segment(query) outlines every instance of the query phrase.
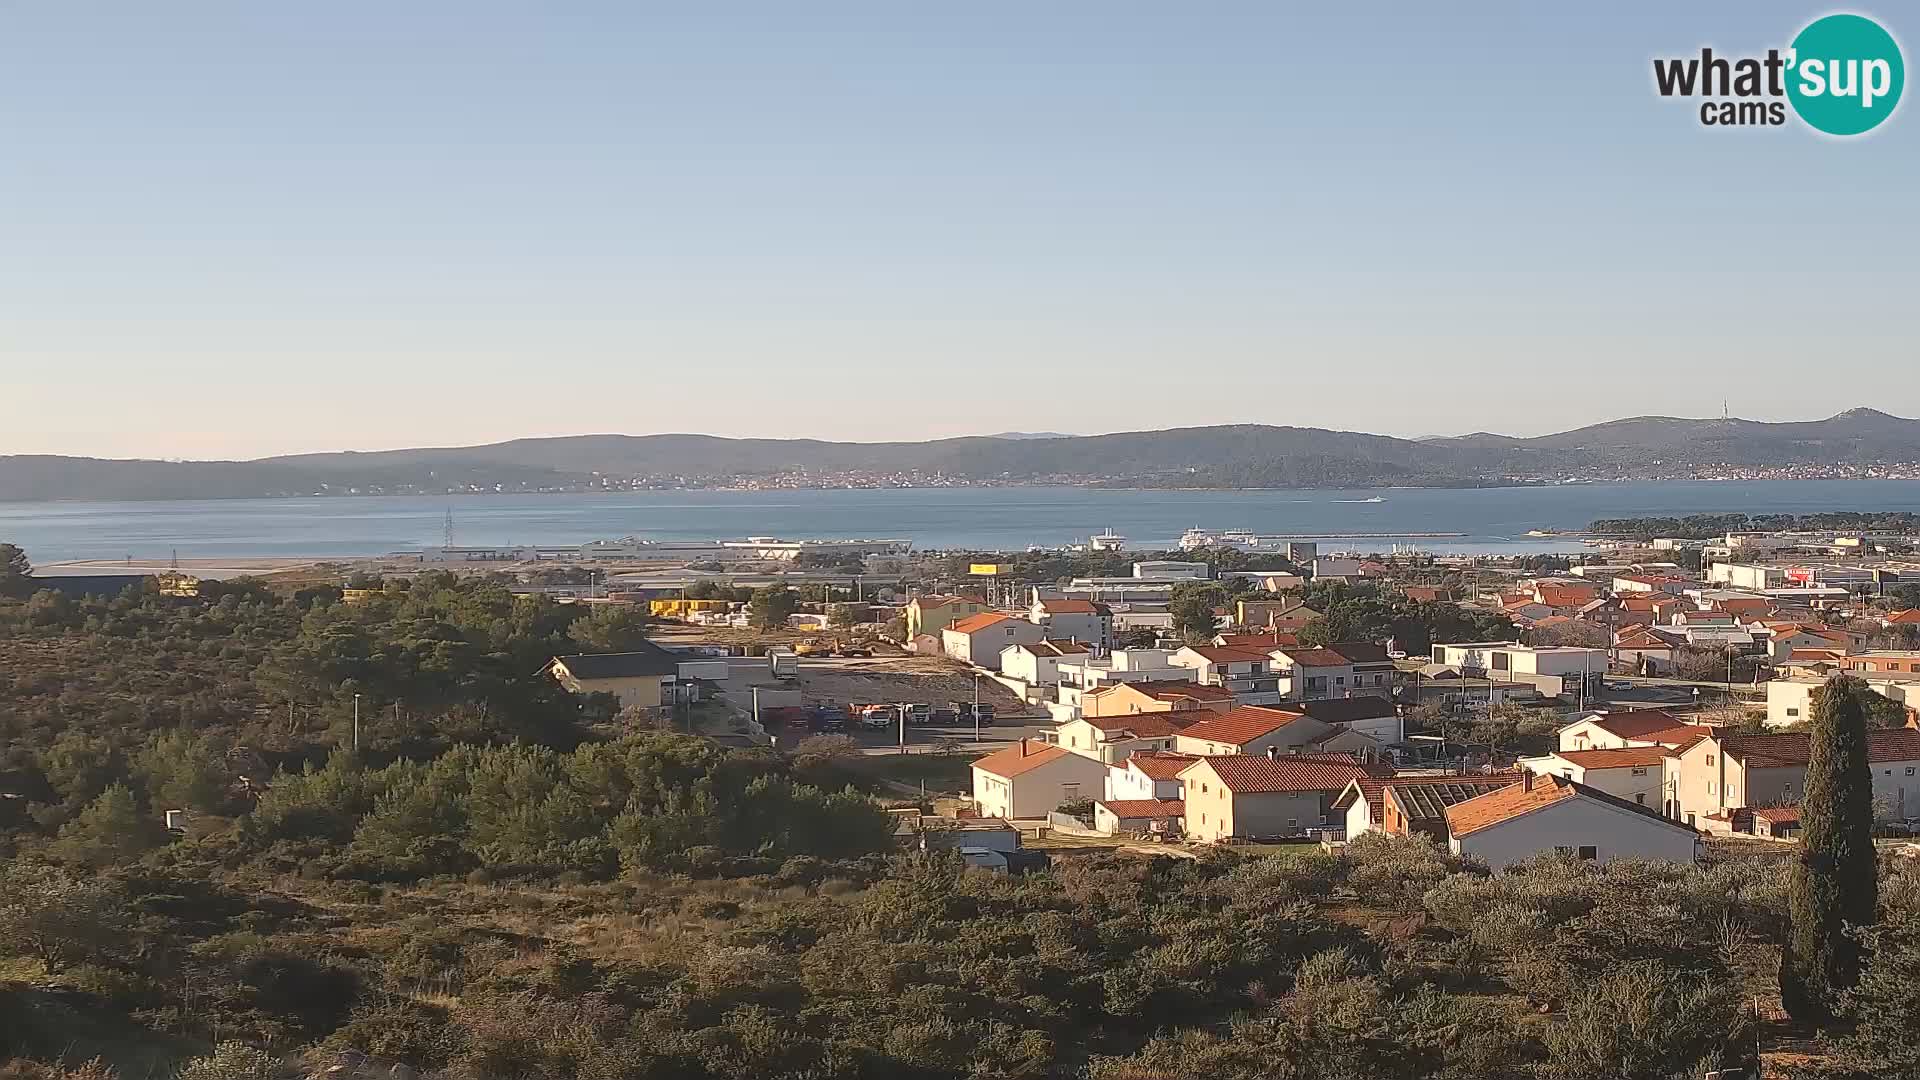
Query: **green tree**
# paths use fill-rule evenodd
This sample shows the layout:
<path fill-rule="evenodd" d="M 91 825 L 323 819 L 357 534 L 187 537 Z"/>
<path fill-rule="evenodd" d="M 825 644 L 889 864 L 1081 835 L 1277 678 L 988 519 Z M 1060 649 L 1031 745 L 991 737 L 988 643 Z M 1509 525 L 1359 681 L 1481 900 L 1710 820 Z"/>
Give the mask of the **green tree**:
<path fill-rule="evenodd" d="M 1809 727 L 1810 753 L 1801 808 L 1802 836 L 1789 887 L 1791 931 L 1783 953 L 1780 979 L 1783 1004 L 1796 1019 L 1824 1024 L 1834 1018 L 1840 995 L 1852 987 L 1861 967 L 1860 943 L 1848 933 L 1848 927 L 1866 927 L 1875 920 L 1877 899 L 1876 854 L 1872 837 L 1873 807 L 1872 775 L 1868 759 L 1866 684 L 1845 674 L 1830 680 L 1814 696 Z"/>
<path fill-rule="evenodd" d="M 135 859 L 161 842 L 163 831 L 160 823 L 142 811 L 130 790 L 124 785 L 114 783 L 61 829 L 52 847 L 53 853 L 64 862 L 98 869 Z"/>
<path fill-rule="evenodd" d="M 646 643 L 650 619 L 637 608 L 629 606 L 596 605 L 587 617 L 575 621 L 568 631 L 569 636 L 585 651 L 597 653 L 631 652 L 643 648 Z"/>
<path fill-rule="evenodd" d="M 40 961 L 49 972 L 56 973 L 70 965 L 102 958 L 126 940 L 128 915 L 120 897 L 109 884 L 91 875 L 78 875 L 55 867 L 17 862 L 0 863 L 0 954 L 27 956 Z"/>
<path fill-rule="evenodd" d="M 33 569 L 24 551 L 11 543 L 0 543 L 0 597 L 23 597 L 32 591 L 31 577 Z"/>
<path fill-rule="evenodd" d="M 784 628 L 787 624 L 789 617 L 799 610 L 799 595 L 784 586 L 774 585 L 755 590 L 749 602 L 749 608 L 754 625 L 763 631 Z"/>
<path fill-rule="evenodd" d="M 182 732 L 169 732 L 154 739 L 135 761 L 135 771 L 149 798 L 160 809 L 189 809 L 217 812 L 227 808 L 231 778 L 225 764 L 223 746 L 213 738 Z"/>
<path fill-rule="evenodd" d="M 1173 587 L 1169 607 L 1175 633 L 1189 641 L 1203 641 L 1212 639 L 1218 631 L 1218 619 L 1215 609 L 1225 605 L 1227 599 L 1224 590 L 1214 583 L 1186 582 Z"/>

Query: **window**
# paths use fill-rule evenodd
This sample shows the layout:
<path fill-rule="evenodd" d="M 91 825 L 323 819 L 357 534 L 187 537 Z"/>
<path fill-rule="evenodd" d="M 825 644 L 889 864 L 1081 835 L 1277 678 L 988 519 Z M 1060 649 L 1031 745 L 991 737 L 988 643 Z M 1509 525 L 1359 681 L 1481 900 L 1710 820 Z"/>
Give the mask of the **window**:
<path fill-rule="evenodd" d="M 1556 855 L 1568 856 L 1574 854 L 1574 848 L 1570 846 L 1556 845 L 1554 851 Z"/>
<path fill-rule="evenodd" d="M 1578 856 L 1581 860 L 1590 861 L 1597 861 L 1597 846 L 1581 846 L 1578 850 Z"/>
<path fill-rule="evenodd" d="M 1642 777 L 1646 776 L 1648 771 L 1646 767 L 1633 767 L 1630 771 L 1630 775 L 1638 777 Z"/>
<path fill-rule="evenodd" d="M 1800 715 L 1800 711 L 1798 707 L 1788 707 L 1785 711 L 1786 715 L 1792 717 L 1796 717 Z"/>
<path fill-rule="evenodd" d="M 1905 776 L 1916 776 L 1916 771 L 1915 767 L 1905 767 Z"/>
<path fill-rule="evenodd" d="M 1207 824 L 1208 819 L 1206 814 L 1203 813 L 1200 818 L 1200 823 L 1203 825 Z"/>
<path fill-rule="evenodd" d="M 1715 763 L 1715 759 L 1714 755 L 1710 754 L 1706 756 L 1705 763 L 1708 766 L 1713 766 Z"/>
<path fill-rule="evenodd" d="M 1707 784 L 1707 793 L 1711 795 L 1715 794 L 1715 782 L 1710 780 Z"/>
<path fill-rule="evenodd" d="M 1290 831 L 1298 828 L 1298 818 L 1288 818 L 1288 827 Z"/>
<path fill-rule="evenodd" d="M 1636 793 L 1635 798 L 1637 805 L 1646 806 L 1646 797 L 1645 793 Z"/>
<path fill-rule="evenodd" d="M 1077 783 L 1067 783 L 1062 785 L 1062 802 L 1079 800 L 1080 794 L 1080 785 Z"/>

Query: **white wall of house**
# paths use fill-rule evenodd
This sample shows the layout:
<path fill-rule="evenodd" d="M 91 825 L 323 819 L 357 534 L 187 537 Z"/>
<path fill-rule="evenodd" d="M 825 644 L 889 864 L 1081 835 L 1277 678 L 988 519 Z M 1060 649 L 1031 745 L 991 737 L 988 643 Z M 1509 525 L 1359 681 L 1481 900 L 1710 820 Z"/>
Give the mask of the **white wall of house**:
<path fill-rule="evenodd" d="M 1371 809 L 1366 798 L 1356 798 L 1353 804 L 1348 807 L 1345 820 L 1345 838 L 1350 840 L 1363 833 L 1377 829 L 1378 825 L 1373 821 Z"/>
<path fill-rule="evenodd" d="M 1011 778 L 1000 777 L 978 768 L 973 769 L 974 797 L 983 816 L 1031 818 L 1042 817 L 1056 809 L 1063 802 L 1079 799 L 1094 799 L 1102 795 L 1107 767 L 1093 758 L 1065 753 L 1055 760 Z"/>
<path fill-rule="evenodd" d="M 969 634 L 950 627 L 942 631 L 943 648 L 948 656 L 966 663 L 993 670 L 999 670 L 1001 651 L 1008 645 L 1016 643 L 1031 643 L 1043 639 L 1045 632 L 1042 628 L 1023 620 L 1009 618 Z"/>
<path fill-rule="evenodd" d="M 1585 797 L 1576 796 L 1451 840 L 1450 845 L 1454 853 L 1479 858 L 1497 872 L 1515 863 L 1558 848 L 1571 848 L 1577 856 L 1582 848 L 1593 848 L 1592 856 L 1600 865 L 1619 858 L 1693 862 L 1696 850 L 1696 838 L 1689 830 L 1656 818 Z"/>
<path fill-rule="evenodd" d="M 1664 765 L 1658 763 L 1641 766 L 1619 766 L 1604 768 L 1587 768 L 1559 756 L 1553 754 L 1519 759 L 1519 765 L 1538 775 L 1551 775 L 1564 777 L 1657 812 L 1663 812 L 1665 785 Z"/>
<path fill-rule="evenodd" d="M 1057 640 L 1072 640 L 1105 651 L 1113 646 L 1112 618 L 1095 613 L 1041 613 L 1036 605 L 1031 621 L 1046 628 L 1046 637 Z"/>

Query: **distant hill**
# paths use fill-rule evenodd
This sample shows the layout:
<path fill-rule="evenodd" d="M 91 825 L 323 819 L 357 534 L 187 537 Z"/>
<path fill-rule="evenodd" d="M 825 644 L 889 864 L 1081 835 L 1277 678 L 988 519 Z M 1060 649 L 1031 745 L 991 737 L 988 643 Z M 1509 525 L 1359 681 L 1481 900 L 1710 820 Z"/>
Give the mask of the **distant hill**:
<path fill-rule="evenodd" d="M 847 443 L 812 440 L 734 439 L 694 434 L 588 435 L 516 440 L 481 446 L 306 454 L 247 461 L 168 462 L 44 456 L 0 456 L 0 500 L 206 498 L 463 490 L 564 490 L 600 486 L 690 486 L 776 477 L 788 483 L 842 483 L 853 477 L 980 483 L 1028 482 L 1175 487 L 1351 487 L 1381 485 L 1469 486 L 1543 477 L 1683 476 L 1714 467 L 1842 466 L 1920 462 L 1920 422 L 1861 407 L 1817 421 L 1780 423 L 1714 418 L 1634 417 L 1529 439 L 1486 433 L 1418 440 L 1313 428 L 1232 425 L 1084 436 L 1049 433 L 1009 433 L 921 442 Z"/>

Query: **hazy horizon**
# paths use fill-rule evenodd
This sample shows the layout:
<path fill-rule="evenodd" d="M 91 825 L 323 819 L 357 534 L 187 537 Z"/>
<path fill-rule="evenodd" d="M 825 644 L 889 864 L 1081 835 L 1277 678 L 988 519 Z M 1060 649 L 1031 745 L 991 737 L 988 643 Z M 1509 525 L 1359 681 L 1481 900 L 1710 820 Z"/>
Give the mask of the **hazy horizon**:
<path fill-rule="evenodd" d="M 1920 415 L 1911 315 L 1920 148 L 1911 115 L 1859 140 L 1822 139 L 1802 129 L 1712 130 L 1651 90 L 1651 56 L 1765 51 L 1829 8 L 1809 4 L 1387 7 L 1311 12 L 1229 1 L 1177 12 L 1146 2 L 914 9 L 874 2 L 662 8 L 589 0 L 536 7 L 482 0 L 271 8 L 225 0 L 180 7 L 0 3 L 0 352 L 10 363 L 0 410 L 0 453 L 203 459 L 489 443 L 527 437 L 697 429 L 725 436 L 903 442 L 1003 431 L 1111 432 L 1254 422 L 1419 437 L 1487 431 L 1527 437 L 1640 414 L 1809 421 L 1859 406 Z M 1882 13 L 1895 35 L 1920 40 L 1904 9 Z"/>

